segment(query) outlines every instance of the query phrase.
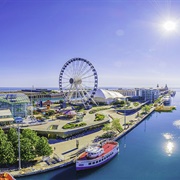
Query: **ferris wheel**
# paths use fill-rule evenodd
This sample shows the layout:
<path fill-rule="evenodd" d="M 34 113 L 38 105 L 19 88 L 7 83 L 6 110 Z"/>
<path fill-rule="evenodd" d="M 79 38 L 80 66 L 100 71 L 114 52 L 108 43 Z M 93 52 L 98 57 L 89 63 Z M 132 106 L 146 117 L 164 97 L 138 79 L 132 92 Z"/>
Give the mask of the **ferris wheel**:
<path fill-rule="evenodd" d="M 91 101 L 95 103 L 96 104 L 93 98 L 96 92 L 98 85 L 98 76 L 96 71 L 94 67 L 90 62 L 85 59 L 81 58 L 73 58 L 71 59 L 65 63 L 60 72 L 59 79 L 59 86 L 60 92 L 64 94 L 64 101 L 72 104 L 76 104 L 77 105 L 82 104 L 86 107 L 88 106 Z"/>

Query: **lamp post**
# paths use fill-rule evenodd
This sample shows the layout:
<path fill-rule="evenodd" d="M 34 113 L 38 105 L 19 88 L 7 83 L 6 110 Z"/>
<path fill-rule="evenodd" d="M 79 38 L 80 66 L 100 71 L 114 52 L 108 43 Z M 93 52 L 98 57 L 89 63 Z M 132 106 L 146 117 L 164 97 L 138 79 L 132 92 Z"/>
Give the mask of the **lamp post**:
<path fill-rule="evenodd" d="M 19 162 L 19 170 L 21 170 L 21 158 L 20 145 L 20 127 L 18 122 L 18 148 Z"/>

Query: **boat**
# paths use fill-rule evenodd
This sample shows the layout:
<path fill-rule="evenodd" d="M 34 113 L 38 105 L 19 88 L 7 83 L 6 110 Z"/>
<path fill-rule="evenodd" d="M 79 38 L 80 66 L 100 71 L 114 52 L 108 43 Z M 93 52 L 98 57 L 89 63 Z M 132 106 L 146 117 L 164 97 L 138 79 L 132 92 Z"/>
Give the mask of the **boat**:
<path fill-rule="evenodd" d="M 93 168 L 98 167 L 106 163 L 112 159 L 119 151 L 119 143 L 114 141 L 106 141 L 106 142 L 99 144 L 93 144 L 87 147 L 83 153 L 76 159 L 76 171 L 85 170 Z"/>
<path fill-rule="evenodd" d="M 164 95 L 163 102 L 165 105 L 167 104 L 170 104 L 171 100 L 171 97 L 169 95 L 166 95 L 165 97 Z"/>
<path fill-rule="evenodd" d="M 170 95 L 171 93 L 171 97 L 174 97 L 176 93 L 176 91 L 171 91 Z"/>
<path fill-rule="evenodd" d="M 10 173 L 6 172 L 1 172 L 0 175 L 0 180 L 16 180 Z"/>

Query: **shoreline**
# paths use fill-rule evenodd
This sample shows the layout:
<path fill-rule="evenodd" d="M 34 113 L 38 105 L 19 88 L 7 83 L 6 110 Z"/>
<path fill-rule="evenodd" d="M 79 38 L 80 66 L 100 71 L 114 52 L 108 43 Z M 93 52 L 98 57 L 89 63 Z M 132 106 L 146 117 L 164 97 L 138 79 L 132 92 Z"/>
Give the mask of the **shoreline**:
<path fill-rule="evenodd" d="M 73 155 L 72 153 L 71 156 L 69 155 L 70 156 L 69 159 L 65 160 L 62 160 L 61 162 L 44 167 L 41 167 L 41 169 L 37 169 L 37 170 L 31 167 L 29 168 L 23 169 L 16 171 L 12 171 L 8 173 L 11 173 L 15 178 L 18 177 L 30 176 L 33 175 L 43 173 L 50 171 L 56 170 L 57 169 L 62 168 L 75 163 L 75 157 L 74 158 L 70 157 Z M 131 126 L 130 124 L 129 127 L 125 129 L 119 134 L 118 133 L 117 137 L 113 138 L 114 141 L 116 141 L 120 139 L 130 132 L 142 122 L 152 113 L 154 112 L 155 108 L 152 108 L 146 115 L 142 117 L 135 121 L 134 122 Z M 86 146 L 83 146 L 75 152 L 74 151 L 74 155 L 77 156 L 77 154 L 79 154 L 84 150 Z M 70 146 L 69 146 L 70 148 L 72 147 Z"/>

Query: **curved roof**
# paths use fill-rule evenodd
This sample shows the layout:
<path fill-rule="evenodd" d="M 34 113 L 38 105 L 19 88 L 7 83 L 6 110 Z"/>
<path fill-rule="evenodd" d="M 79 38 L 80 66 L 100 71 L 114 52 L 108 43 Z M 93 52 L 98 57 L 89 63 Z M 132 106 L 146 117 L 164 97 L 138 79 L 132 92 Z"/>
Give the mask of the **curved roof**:
<path fill-rule="evenodd" d="M 30 103 L 30 101 L 27 95 L 26 95 L 22 93 L 3 93 L 1 94 L 0 95 L 0 102 L 5 102 L 11 104 L 28 103 Z"/>
<path fill-rule="evenodd" d="M 96 98 L 101 97 L 99 98 L 109 99 L 120 98 L 124 98 L 124 96 L 118 92 L 111 91 L 103 89 L 97 89 L 96 93 L 94 97 Z"/>

